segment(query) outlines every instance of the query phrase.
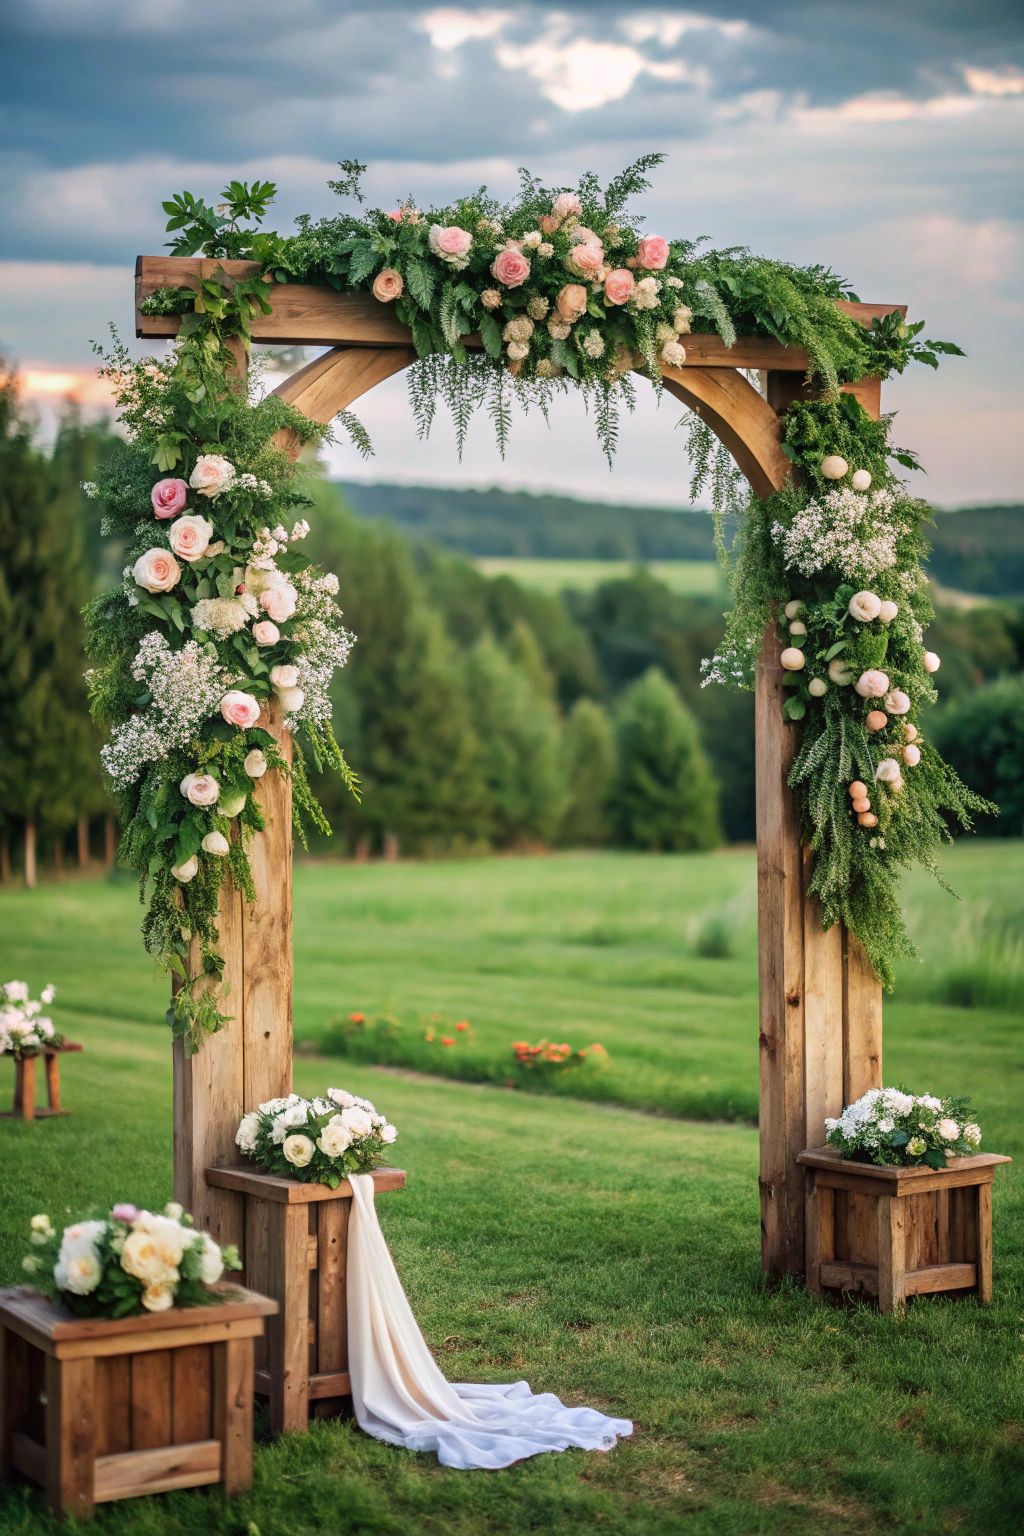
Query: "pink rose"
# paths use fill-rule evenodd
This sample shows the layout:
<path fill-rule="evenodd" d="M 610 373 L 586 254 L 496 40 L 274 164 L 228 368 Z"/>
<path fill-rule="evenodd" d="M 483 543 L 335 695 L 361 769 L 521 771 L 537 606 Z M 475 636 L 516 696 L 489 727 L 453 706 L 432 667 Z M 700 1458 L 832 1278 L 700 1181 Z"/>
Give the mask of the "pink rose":
<path fill-rule="evenodd" d="M 122 1202 L 113 1206 L 110 1213 L 112 1218 L 130 1223 L 135 1221 L 139 1214 L 139 1208 L 130 1203 Z"/>
<path fill-rule="evenodd" d="M 180 782 L 180 793 L 196 806 L 210 806 L 216 803 L 219 797 L 220 787 L 218 782 L 212 775 L 203 773 L 189 773 Z"/>
<path fill-rule="evenodd" d="M 400 297 L 404 289 L 404 282 L 402 277 L 395 269 L 385 268 L 376 277 L 372 286 L 372 291 L 375 298 L 382 302 L 390 302 Z"/>
<path fill-rule="evenodd" d="M 188 487 L 186 482 L 179 478 L 165 478 L 155 484 L 151 492 L 151 499 L 155 515 L 158 519 L 165 520 L 175 517 L 184 507 L 186 503 Z"/>
<path fill-rule="evenodd" d="M 173 525 L 169 532 L 169 540 L 175 554 L 189 563 L 201 558 L 206 554 L 214 529 L 211 522 L 199 515 L 187 515 L 179 518 Z"/>
<path fill-rule="evenodd" d="M 557 295 L 556 304 L 559 314 L 564 322 L 571 323 L 576 321 L 586 312 L 588 297 L 586 288 L 579 284 L 566 284 Z"/>
<path fill-rule="evenodd" d="M 238 690 L 229 690 L 220 701 L 220 711 L 224 719 L 230 724 L 242 729 L 248 729 L 256 724 L 261 712 L 259 703 L 253 696 Z"/>
<path fill-rule="evenodd" d="M 597 279 L 604 264 L 604 253 L 601 244 L 587 243 L 578 244 L 565 260 L 566 269 L 590 281 Z"/>
<path fill-rule="evenodd" d="M 519 252 L 513 249 L 504 249 L 498 253 L 490 269 L 495 280 L 509 288 L 521 286 L 529 276 L 531 268 L 531 262 Z"/>
<path fill-rule="evenodd" d="M 570 216 L 578 216 L 581 212 L 581 205 L 577 196 L 569 192 L 565 192 L 558 195 L 555 199 L 552 206 L 552 217 L 560 222 Z"/>
<path fill-rule="evenodd" d="M 461 257 L 468 252 L 472 244 L 472 236 L 457 226 L 442 227 L 436 237 L 435 248 L 439 253 L 450 256 Z"/>
<path fill-rule="evenodd" d="M 181 568 L 171 552 L 162 549 L 152 548 L 139 557 L 133 568 L 133 578 L 137 584 L 152 593 L 160 593 L 170 591 L 180 579 Z"/>
<path fill-rule="evenodd" d="M 232 486 L 236 475 L 235 466 L 222 455 L 211 454 L 199 456 L 188 483 L 201 494 L 214 498 Z"/>
<path fill-rule="evenodd" d="M 615 305 L 621 305 L 626 303 L 632 294 L 635 286 L 635 280 L 632 273 L 628 270 L 623 268 L 617 268 L 610 273 L 605 282 L 605 296 L 608 302 Z"/>
<path fill-rule="evenodd" d="M 293 616 L 297 602 L 297 595 L 294 587 L 286 582 L 281 584 L 267 587 L 260 595 L 260 604 L 271 620 L 279 624 L 285 622 Z"/>
<path fill-rule="evenodd" d="M 388 211 L 386 216 L 391 220 L 397 223 L 402 221 L 404 212 L 405 211 L 400 208 Z"/>
<path fill-rule="evenodd" d="M 638 251 L 638 261 L 640 266 L 648 270 L 660 270 L 664 268 L 667 262 L 669 251 L 668 242 L 661 236 L 645 236 L 640 241 Z"/>
<path fill-rule="evenodd" d="M 252 631 L 253 637 L 259 645 L 268 646 L 275 644 L 280 637 L 280 632 L 275 624 L 267 619 L 254 624 Z"/>

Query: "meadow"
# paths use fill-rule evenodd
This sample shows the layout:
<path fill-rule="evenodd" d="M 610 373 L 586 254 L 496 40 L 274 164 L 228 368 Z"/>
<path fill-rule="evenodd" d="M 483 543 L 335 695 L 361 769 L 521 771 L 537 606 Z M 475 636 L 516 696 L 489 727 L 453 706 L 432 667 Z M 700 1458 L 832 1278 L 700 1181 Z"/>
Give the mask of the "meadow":
<path fill-rule="evenodd" d="M 640 567 L 675 593 L 684 596 L 724 596 L 725 590 L 718 564 L 712 560 L 655 560 L 644 562 L 624 560 L 545 558 L 521 556 L 486 556 L 473 559 L 476 567 L 487 576 L 509 575 L 522 586 L 552 595 L 564 590 L 590 591 L 607 581 L 628 578 Z"/>
<path fill-rule="evenodd" d="M 302 1092 L 342 1083 L 374 1099 L 398 1124 L 408 1190 L 380 1200 L 381 1220 L 426 1337 L 452 1380 L 518 1380 L 635 1420 L 636 1433 L 609 1455 L 574 1453 L 532 1460 L 501 1473 L 455 1473 L 367 1439 L 345 1421 L 257 1449 L 254 1490 L 229 1506 L 202 1492 L 104 1508 L 92 1529 L 141 1536 L 304 1536 L 308 1533 L 518 1532 L 757 1533 L 998 1533 L 1018 1530 L 1024 1486 L 1021 1339 L 1024 1329 L 1024 1184 L 1014 1163 L 995 1186 L 995 1304 L 919 1298 L 903 1320 L 820 1301 L 759 1273 L 757 1193 L 755 903 L 753 853 L 668 857 L 599 853 L 428 864 L 299 863 L 295 875 L 296 1085 Z M 66 1118 L 27 1126 L 1 1121 L 0 1280 L 17 1283 L 27 1217 L 46 1207 L 53 1217 L 119 1196 L 157 1204 L 169 1193 L 171 1148 L 170 1059 L 163 1017 L 166 983 L 154 982 L 137 937 L 138 910 L 131 882 L 87 879 L 0 893 L 1 972 L 61 988 L 55 1017 L 87 1049 L 64 1068 Z M 972 1091 L 988 1147 L 1021 1158 L 1020 929 L 1024 844 L 1011 841 L 958 843 L 944 863 L 962 905 L 920 876 L 906 882 L 907 906 L 925 963 L 907 968 L 886 1011 L 886 1079 L 940 1092 Z M 611 1056 L 596 1102 L 404 1074 L 320 1055 L 330 1018 L 386 1008 L 405 1020 L 470 1020 L 474 1052 L 499 1060 L 515 1038 L 602 1041 Z M 34 1494 L 0 1493 L 0 1528 L 22 1536 L 51 1529 Z M 0 1062 L 0 1096 L 10 1093 L 11 1064 Z"/>

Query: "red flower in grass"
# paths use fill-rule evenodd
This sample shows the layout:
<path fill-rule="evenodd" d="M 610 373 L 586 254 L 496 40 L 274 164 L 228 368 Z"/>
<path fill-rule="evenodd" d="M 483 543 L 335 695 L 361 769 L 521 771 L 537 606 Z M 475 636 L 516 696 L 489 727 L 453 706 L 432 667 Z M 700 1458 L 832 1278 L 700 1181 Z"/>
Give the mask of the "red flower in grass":
<path fill-rule="evenodd" d="M 363 1024 L 366 1020 L 366 1015 L 361 1012 L 352 1012 L 349 1016 L 349 1022 L 356 1024 Z"/>
<path fill-rule="evenodd" d="M 456 1023 L 455 1027 L 457 1031 L 464 1032 L 468 1030 L 469 1026 L 468 1022 L 461 1021 Z"/>
<path fill-rule="evenodd" d="M 441 1041 L 441 1045 L 450 1047 L 455 1045 L 457 1041 L 452 1037 L 442 1037 Z"/>

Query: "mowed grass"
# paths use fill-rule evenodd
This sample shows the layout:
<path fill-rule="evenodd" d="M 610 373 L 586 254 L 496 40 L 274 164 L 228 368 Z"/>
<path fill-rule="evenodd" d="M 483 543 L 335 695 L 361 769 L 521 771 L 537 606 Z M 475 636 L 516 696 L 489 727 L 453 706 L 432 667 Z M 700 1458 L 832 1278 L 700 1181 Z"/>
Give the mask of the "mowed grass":
<path fill-rule="evenodd" d="M 295 1085 L 307 1093 L 340 1082 L 373 1098 L 402 1128 L 397 1160 L 410 1171 L 407 1191 L 380 1199 L 381 1220 L 427 1340 L 452 1380 L 518 1380 L 635 1420 L 637 1433 L 612 1452 L 537 1458 L 501 1473 L 456 1473 L 368 1439 L 343 1422 L 258 1448 L 254 1491 L 226 1507 L 216 1493 L 180 1494 L 103 1508 L 93 1529 L 151 1536 L 321 1533 L 519 1532 L 876 1533 L 1016 1532 L 1024 1494 L 1024 1251 L 1019 1166 L 1002 1169 L 995 1196 L 995 1305 L 919 1299 L 902 1320 L 816 1301 L 796 1285 L 767 1282 L 758 1269 L 757 1132 L 743 1124 L 697 1124 L 596 1104 L 402 1076 L 298 1054 Z M 623 1095 L 686 1076 L 753 1096 L 756 1082 L 756 997 L 751 854 L 669 859 L 595 855 L 436 865 L 299 865 L 295 875 L 296 1014 L 299 1037 L 316 1039 L 329 1012 L 381 1005 L 472 1018 L 481 1042 L 542 1033 L 604 1040 Z M 170 1059 L 162 1016 L 166 986 L 153 982 L 138 942 L 133 890 L 125 883 L 74 882 L 0 895 L 1 973 L 61 987 L 59 1022 L 88 1049 L 65 1063 L 65 1099 L 74 1116 L 29 1127 L 0 1121 L 0 1279 L 18 1282 L 26 1218 L 44 1207 L 56 1218 L 120 1196 L 157 1204 L 169 1193 L 171 1157 Z M 916 995 L 886 1004 L 886 1080 L 975 1095 L 988 1147 L 1024 1157 L 1019 1121 L 1024 1057 L 1016 1014 L 935 1006 L 923 997 L 963 912 L 915 879 L 906 892 L 930 962 L 915 972 Z M 952 849 L 947 873 L 972 903 L 1013 904 L 1021 885 L 1022 846 L 990 842 Z M 0 1529 L 25 1536 L 52 1530 L 35 1494 L 0 1494 Z M 709 911 L 735 918 L 736 955 L 716 962 L 692 953 Z M 0 1093 L 9 1093 L 11 1064 L 1 1063 Z"/>
<path fill-rule="evenodd" d="M 476 558 L 473 563 L 487 576 L 508 575 L 524 586 L 552 594 L 565 590 L 589 591 L 606 581 L 628 577 L 641 567 L 677 594 L 687 596 L 718 595 L 725 592 L 718 564 L 713 560 L 666 560 L 642 561 L 489 556 Z"/>

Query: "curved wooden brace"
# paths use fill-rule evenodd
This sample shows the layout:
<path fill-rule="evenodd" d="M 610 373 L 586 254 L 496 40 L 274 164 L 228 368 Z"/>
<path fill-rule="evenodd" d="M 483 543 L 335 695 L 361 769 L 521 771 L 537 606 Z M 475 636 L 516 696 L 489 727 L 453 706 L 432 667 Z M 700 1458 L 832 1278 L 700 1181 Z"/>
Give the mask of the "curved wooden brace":
<path fill-rule="evenodd" d="M 734 368 L 694 367 L 683 370 L 666 367 L 662 370 L 665 388 L 702 418 L 731 454 L 758 496 L 766 497 L 785 483 L 791 467 L 780 445 L 778 416 L 745 377 Z M 315 421 L 326 423 L 374 386 L 410 365 L 417 356 L 412 347 L 336 348 L 312 362 L 281 384 L 275 392 Z M 279 444 L 296 457 L 301 446 L 293 433 L 279 435 Z"/>

